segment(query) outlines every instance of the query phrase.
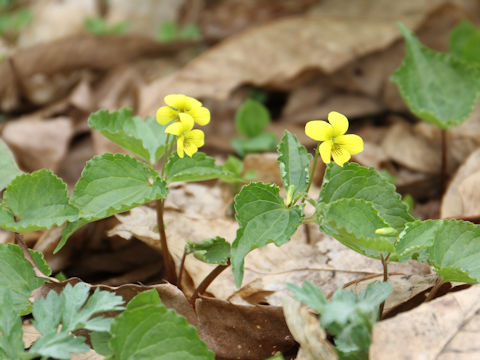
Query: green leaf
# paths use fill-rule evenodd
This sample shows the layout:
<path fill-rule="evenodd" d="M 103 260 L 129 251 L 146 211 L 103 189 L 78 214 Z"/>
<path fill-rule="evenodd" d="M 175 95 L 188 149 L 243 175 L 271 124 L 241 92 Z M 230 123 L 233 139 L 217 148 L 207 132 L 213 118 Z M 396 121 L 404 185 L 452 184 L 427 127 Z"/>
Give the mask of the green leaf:
<path fill-rule="evenodd" d="M 476 66 L 480 66 L 480 31 L 470 22 L 464 20 L 452 30 L 449 42 L 449 46 L 452 54 L 469 63 Z"/>
<path fill-rule="evenodd" d="M 371 333 L 373 325 L 377 320 L 378 316 L 378 307 L 392 293 L 392 288 L 390 282 L 375 282 L 370 284 L 357 295 L 352 291 L 339 288 L 328 302 L 320 289 L 310 283 L 306 282 L 302 287 L 288 283 L 288 288 L 292 291 L 297 299 L 319 312 L 320 322 L 322 326 L 331 334 L 335 336 L 334 340 L 340 359 L 368 360 L 368 353 L 371 340 Z"/>
<path fill-rule="evenodd" d="M 131 359 L 158 360 L 162 359 L 175 360 L 199 360 L 214 359 L 214 354 L 208 350 L 205 344 L 199 337 L 194 327 L 188 324 L 184 317 L 177 314 L 174 310 L 168 309 L 162 304 L 156 290 L 152 289 L 141 293 L 132 299 L 124 312 L 115 318 L 111 330 L 112 337 L 109 343 L 117 360 Z"/>
<path fill-rule="evenodd" d="M 199 242 L 194 242 L 188 241 L 185 250 L 188 255 L 192 253 L 196 258 L 204 262 L 212 264 L 227 265 L 230 258 L 231 246 L 224 238 L 216 236 L 218 237 L 209 239 Z"/>
<path fill-rule="evenodd" d="M 304 304 L 305 304 L 314 310 L 320 313 L 324 312 L 324 307 L 327 303 L 327 300 L 322 291 L 322 290 L 306 280 L 301 287 L 295 284 L 287 283 L 287 286 L 297 300 Z"/>
<path fill-rule="evenodd" d="M 232 138 L 232 146 L 235 151 L 242 157 L 250 153 L 256 153 L 267 152 L 275 150 L 277 144 L 277 140 L 275 135 L 271 133 L 266 133 L 254 137 L 245 139 L 243 138 Z"/>
<path fill-rule="evenodd" d="M 408 212 L 406 204 L 402 202 L 400 194 L 395 192 L 395 186 L 372 168 L 366 168 L 354 163 L 348 163 L 344 164 L 343 168 L 331 162 L 327 167 L 318 201 L 319 202 L 329 203 L 344 198 L 363 199 L 372 203 L 373 207 L 378 211 L 379 215 L 389 226 L 394 228 L 400 232 L 406 223 L 415 220 Z"/>
<path fill-rule="evenodd" d="M 262 133 L 270 122 L 270 115 L 267 108 L 261 103 L 255 100 L 251 99 L 247 99 L 241 106 L 237 111 L 235 117 L 235 124 L 237 131 L 248 138 L 256 137 Z"/>
<path fill-rule="evenodd" d="M 159 27 L 157 31 L 157 36 L 159 41 L 162 42 L 173 42 L 178 36 L 179 31 L 178 24 L 174 21 L 164 21 Z"/>
<path fill-rule="evenodd" d="M 22 328 L 22 320 L 15 308 L 15 307 L 10 290 L 0 291 L 0 297 L 2 306 L 0 306 L 0 359 L 19 359 L 24 351 L 24 344 L 22 338 L 23 333 Z"/>
<path fill-rule="evenodd" d="M 104 356 L 109 356 L 113 355 L 113 350 L 109 347 L 109 342 L 111 338 L 111 334 L 108 332 L 92 332 L 90 335 L 90 339 L 92 346 L 97 353 Z"/>
<path fill-rule="evenodd" d="M 66 185 L 63 181 L 54 175 L 51 171 L 43 169 L 30 174 L 26 174 L 18 176 L 8 185 L 4 193 L 2 207 L 0 207 L 0 227 L 7 230 L 17 232 L 29 232 L 48 228 L 61 225 L 67 221 L 75 220 L 78 215 L 78 210 L 69 203 Z"/>
<path fill-rule="evenodd" d="M 180 181 L 199 181 L 219 178 L 222 174 L 222 168 L 215 164 L 215 159 L 201 152 L 197 152 L 191 157 L 180 158 L 177 153 L 172 154 L 166 165 L 165 172 L 168 183 Z"/>
<path fill-rule="evenodd" d="M 101 312 L 122 310 L 123 299 L 113 293 L 97 289 L 89 299 L 90 287 L 84 283 L 79 283 L 72 287 L 69 283 L 60 295 L 56 294 L 53 290 L 49 292 L 46 298 L 36 300 L 33 306 L 33 325 L 43 335 L 34 343 L 29 352 L 33 354 L 61 359 L 70 359 L 70 353 L 83 353 L 90 349 L 85 343 L 85 338 L 74 336 L 73 331 L 81 329 L 109 332 L 112 319 L 96 316 Z"/>
<path fill-rule="evenodd" d="M 376 234 L 376 229 L 388 227 L 387 225 L 379 215 L 378 211 L 373 207 L 372 203 L 362 199 L 340 199 L 327 205 L 320 203 L 317 207 L 317 221 L 322 231 L 334 237 L 343 244 L 352 249 L 362 254 L 377 258 L 381 257 L 379 252 L 393 252 L 395 237 L 384 236 Z"/>
<path fill-rule="evenodd" d="M 13 34 L 17 33 L 25 27 L 31 22 L 33 17 L 32 13 L 29 9 L 25 7 L 14 11 L 10 11 L 6 13 L 0 13 L 0 36 L 8 33 Z"/>
<path fill-rule="evenodd" d="M 101 36 L 102 35 L 118 35 L 126 33 L 128 30 L 129 26 L 127 22 L 120 22 L 112 25 L 108 25 L 104 19 L 100 17 L 93 17 L 85 19 L 84 23 L 85 28 L 92 34 Z"/>
<path fill-rule="evenodd" d="M 469 66 L 464 62 L 451 55 L 435 52 L 422 45 L 417 39 L 404 25 L 400 24 L 400 28 L 406 41 L 407 55 L 402 65 L 392 76 L 391 80 L 396 83 L 404 100 L 412 112 L 423 120 L 430 122 L 443 129 L 447 129 L 464 121 L 472 112 L 480 93 L 480 70 Z"/>
<path fill-rule="evenodd" d="M 240 226 L 237 232 L 236 238 L 232 245 L 231 255 L 232 267 L 237 287 L 240 287 L 243 277 L 243 273 L 244 257 L 252 250 L 256 248 L 265 246 L 272 242 L 279 246 L 288 242 L 298 227 L 302 222 L 304 215 L 302 211 L 303 205 L 294 206 L 289 208 L 285 207 L 283 200 L 279 195 L 279 187 L 272 185 L 268 185 L 258 182 L 244 186 L 240 192 L 235 198 L 234 204 L 236 216 Z"/>
<path fill-rule="evenodd" d="M 386 282 L 374 282 L 369 285 L 357 295 L 353 291 L 349 290 L 340 289 L 335 292 L 331 299 L 325 306 L 322 314 L 320 320 L 322 327 L 327 329 L 329 333 L 335 335 L 335 344 L 341 359 L 363 359 L 368 360 L 368 353 L 371 340 L 371 333 L 373 325 L 378 320 L 378 306 L 391 294 L 392 290 L 390 283 Z"/>
<path fill-rule="evenodd" d="M 16 176 L 23 174 L 23 172 L 19 169 L 17 165 L 14 157 L 12 153 L 8 147 L 4 142 L 4 141 L 0 139 L 0 191 L 4 189 Z"/>
<path fill-rule="evenodd" d="M 62 233 L 62 238 L 55 251 L 59 251 L 70 235 L 76 230 L 87 223 L 114 215 L 151 201 L 166 197 L 168 190 L 165 182 L 153 168 L 127 155 L 106 153 L 95 157 L 88 161 L 80 179 L 78 180 L 71 198 L 71 203 L 80 209 L 79 219 L 68 224 Z"/>
<path fill-rule="evenodd" d="M 179 34 L 179 37 L 184 40 L 198 40 L 202 38 L 202 33 L 200 28 L 195 24 L 186 24 L 181 30 Z"/>
<path fill-rule="evenodd" d="M 51 275 L 52 271 L 45 259 L 43 253 L 40 252 L 32 249 L 29 249 L 29 251 L 34 261 L 34 262 L 38 268 L 44 275 L 49 276 Z"/>
<path fill-rule="evenodd" d="M 475 283 L 480 282 L 480 226 L 465 221 L 447 220 L 429 220 L 427 221 L 416 221 L 407 225 L 404 231 L 400 234 L 396 249 L 399 256 L 410 256 L 422 260 L 427 259 L 430 264 L 435 267 L 435 271 L 446 281 L 451 281 L 471 283 Z"/>
<path fill-rule="evenodd" d="M 312 155 L 308 153 L 305 147 L 298 141 L 297 137 L 285 129 L 285 133 L 278 147 L 278 152 L 279 154 L 278 161 L 283 184 L 286 189 L 292 186 L 296 188 L 293 196 L 294 200 L 298 197 L 294 194 L 302 195 L 306 192 L 309 180 L 309 166 L 312 159 Z"/>
<path fill-rule="evenodd" d="M 111 113 L 107 110 L 101 110 L 89 116 L 89 126 L 99 131 L 110 140 L 143 159 L 152 164 L 156 163 L 160 157 L 164 154 L 165 150 L 167 134 L 164 131 L 167 125 L 162 125 L 158 123 L 152 118 L 148 117 L 144 120 L 138 116 L 132 117 L 132 110 L 124 108 Z"/>
<path fill-rule="evenodd" d="M 32 291 L 40 287 L 46 280 L 37 278 L 31 265 L 25 258 L 20 247 L 13 244 L 0 244 L 0 262 L 3 266 L 0 266 L 0 298 L 4 297 L 5 292 L 10 291 L 15 311 L 19 312 L 22 316 L 31 313 L 31 305 L 29 301 Z"/>
<path fill-rule="evenodd" d="M 220 178 L 223 182 L 232 183 L 245 183 L 255 179 L 257 175 L 256 171 L 252 170 L 247 171 L 244 175 L 243 172 L 244 165 L 242 160 L 230 154 L 227 160 L 222 167 L 222 174 Z"/>

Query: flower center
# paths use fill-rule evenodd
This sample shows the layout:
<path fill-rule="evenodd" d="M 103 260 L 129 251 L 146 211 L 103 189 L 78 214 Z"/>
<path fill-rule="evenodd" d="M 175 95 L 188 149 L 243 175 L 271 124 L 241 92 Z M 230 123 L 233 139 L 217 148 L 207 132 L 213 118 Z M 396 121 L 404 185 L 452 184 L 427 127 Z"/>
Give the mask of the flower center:
<path fill-rule="evenodd" d="M 332 153 L 336 155 L 337 156 L 341 156 L 343 153 L 343 147 L 342 149 L 341 145 L 337 144 L 333 144 L 332 149 Z"/>

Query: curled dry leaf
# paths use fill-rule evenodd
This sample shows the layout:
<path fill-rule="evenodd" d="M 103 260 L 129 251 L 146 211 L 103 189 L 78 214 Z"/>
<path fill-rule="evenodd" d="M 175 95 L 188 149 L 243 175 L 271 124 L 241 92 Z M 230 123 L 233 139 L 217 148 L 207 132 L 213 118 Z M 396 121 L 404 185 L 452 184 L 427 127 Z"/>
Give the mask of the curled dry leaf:
<path fill-rule="evenodd" d="M 73 127 L 70 118 L 64 117 L 57 117 L 57 118 L 46 120 L 35 119 L 31 118 L 15 120 L 7 123 L 1 136 L 14 152 L 19 164 L 24 170 L 31 171 L 43 168 L 48 168 L 55 172 L 66 154 L 71 139 L 73 135 Z"/>
<path fill-rule="evenodd" d="M 321 326 L 318 317 L 309 312 L 308 308 L 302 305 L 296 300 L 286 296 L 283 301 L 283 311 L 288 327 L 296 341 L 300 344 L 300 348 L 295 360 L 337 360 L 338 356 L 335 349 L 332 345 L 326 338 L 326 332 Z"/>
<path fill-rule="evenodd" d="M 478 343 L 480 323 L 480 305 L 478 301 L 480 294 L 480 286 L 476 285 L 469 289 L 449 294 L 419 307 L 409 312 L 401 314 L 391 319 L 379 322 L 374 325 L 369 359 L 376 360 L 388 358 L 392 360 L 409 359 L 420 359 L 424 360 L 435 359 L 475 359 L 480 357 L 480 352 L 478 348 Z"/>

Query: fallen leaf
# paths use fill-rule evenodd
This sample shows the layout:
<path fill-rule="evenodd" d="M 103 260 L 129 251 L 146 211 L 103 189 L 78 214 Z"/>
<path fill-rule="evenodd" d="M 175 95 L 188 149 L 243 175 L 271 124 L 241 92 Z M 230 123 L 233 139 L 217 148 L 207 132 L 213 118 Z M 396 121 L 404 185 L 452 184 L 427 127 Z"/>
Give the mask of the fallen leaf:
<path fill-rule="evenodd" d="M 318 72 L 329 75 L 333 74 L 355 59 L 390 47 L 401 35 L 392 19 L 401 20 L 414 30 L 436 9 L 446 1 L 423 2 L 407 1 L 401 5 L 387 11 L 391 17 L 387 19 L 377 18 L 373 21 L 367 21 L 363 18 L 331 16 L 305 16 L 282 19 L 254 28 L 234 36 L 216 46 L 196 58 L 169 80 L 160 79 L 141 89 L 139 114 L 153 114 L 163 98 L 168 93 L 187 93 L 191 96 L 203 98 L 227 99 L 232 91 L 244 84 L 285 90 L 297 87 L 299 80 L 302 84 Z M 301 76 L 307 69 L 311 75 L 307 78 Z M 338 9 L 344 9 L 337 4 Z"/>
<path fill-rule="evenodd" d="M 69 143 L 73 135 L 73 129 L 71 119 L 66 117 L 59 117 L 48 120 L 32 119 L 18 119 L 7 123 L 3 131 L 2 136 L 5 141 L 15 153 L 19 164 L 22 169 L 29 171 L 45 168 L 57 171 L 60 164 L 67 152 Z"/>
<path fill-rule="evenodd" d="M 477 343 L 480 320 L 480 305 L 477 300 L 480 295 L 480 286 L 476 285 L 468 289 L 446 295 L 431 302 L 426 303 L 411 311 L 398 315 L 394 318 L 379 322 L 374 325 L 370 353 L 370 359 L 374 360 L 387 358 L 392 360 L 401 359 L 474 359 L 480 356 Z"/>
<path fill-rule="evenodd" d="M 457 217 L 476 216 L 480 215 L 480 209 L 476 203 L 477 196 L 475 190 L 476 189 L 475 184 L 471 184 L 478 178 L 478 174 L 480 171 L 480 150 L 476 150 L 467 158 L 465 162 L 457 171 L 449 185 L 442 199 L 440 218 Z"/>
<path fill-rule="evenodd" d="M 296 341 L 300 344 L 300 348 L 296 360 L 335 360 L 339 358 L 334 347 L 326 338 L 327 334 L 320 324 L 318 317 L 309 312 L 307 306 L 302 306 L 299 302 L 289 297 L 285 297 L 283 303 L 283 311 L 288 327 Z"/>

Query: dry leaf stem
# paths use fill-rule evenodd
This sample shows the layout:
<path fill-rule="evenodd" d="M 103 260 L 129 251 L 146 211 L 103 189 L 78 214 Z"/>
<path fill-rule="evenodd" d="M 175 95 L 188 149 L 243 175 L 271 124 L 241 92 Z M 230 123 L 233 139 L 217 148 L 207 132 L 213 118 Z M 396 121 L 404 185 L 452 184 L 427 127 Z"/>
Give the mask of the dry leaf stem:
<path fill-rule="evenodd" d="M 220 275 L 224 270 L 230 266 L 230 258 L 227 263 L 227 265 L 219 265 L 212 270 L 203 280 L 195 290 L 191 298 L 190 297 L 190 302 L 193 307 L 195 307 L 195 302 L 199 295 L 203 293 L 218 275 Z"/>
<path fill-rule="evenodd" d="M 425 302 L 428 302 L 434 299 L 435 296 L 444 283 L 443 279 L 440 277 L 439 276 L 435 284 L 425 300 Z"/>
<path fill-rule="evenodd" d="M 164 208 L 165 200 L 161 199 L 156 201 L 157 220 L 160 237 L 161 246 L 162 250 L 162 255 L 164 263 L 167 276 L 167 280 L 173 285 L 177 285 L 177 278 L 173 261 L 168 247 L 164 221 Z"/>

